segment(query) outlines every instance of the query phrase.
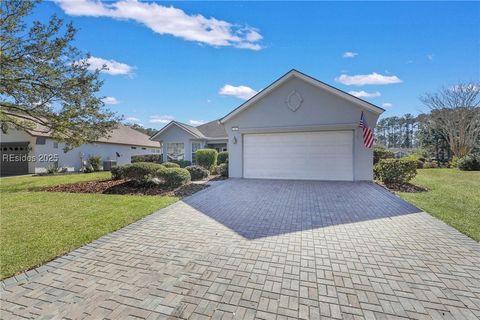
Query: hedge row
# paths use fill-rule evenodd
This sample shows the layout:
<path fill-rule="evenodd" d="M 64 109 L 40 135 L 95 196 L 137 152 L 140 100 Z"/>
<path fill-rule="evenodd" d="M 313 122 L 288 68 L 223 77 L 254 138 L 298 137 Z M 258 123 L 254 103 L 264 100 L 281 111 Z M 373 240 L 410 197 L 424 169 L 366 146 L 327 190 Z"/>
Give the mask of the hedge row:
<path fill-rule="evenodd" d="M 112 177 L 114 179 L 126 179 L 133 180 L 143 185 L 154 184 L 159 185 L 161 184 L 170 187 L 178 187 L 187 184 L 191 179 L 189 171 L 178 166 L 176 167 L 169 167 L 159 164 L 147 162 L 138 162 L 122 166 L 116 166 L 111 169 Z"/>

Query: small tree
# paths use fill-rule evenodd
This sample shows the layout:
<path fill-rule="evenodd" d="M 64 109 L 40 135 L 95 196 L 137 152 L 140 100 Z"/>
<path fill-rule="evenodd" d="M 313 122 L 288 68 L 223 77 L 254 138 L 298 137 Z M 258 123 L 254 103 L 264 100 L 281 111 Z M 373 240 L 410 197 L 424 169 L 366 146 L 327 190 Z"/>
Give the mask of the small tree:
<path fill-rule="evenodd" d="M 100 69 L 93 72 L 89 71 L 88 56 L 82 55 L 72 44 L 76 31 L 72 24 L 64 25 L 62 20 L 54 15 L 46 25 L 36 20 L 29 29 L 23 19 L 30 14 L 37 1 L 8 0 L 0 3 L 0 119 L 2 131 L 7 132 L 10 127 L 28 130 L 37 133 L 49 133 L 54 140 L 66 142 L 67 148 L 78 146 L 86 142 L 95 140 L 102 136 L 107 136 L 120 119 L 104 107 L 101 97 L 96 96 L 103 83 L 98 78 Z"/>
<path fill-rule="evenodd" d="M 427 93 L 420 98 L 423 104 L 430 109 L 431 113 L 429 119 L 433 127 L 437 129 L 446 139 L 454 155 L 462 157 L 472 152 L 475 147 L 480 135 L 480 83 L 461 83 L 447 88 L 443 88 L 435 93 Z"/>

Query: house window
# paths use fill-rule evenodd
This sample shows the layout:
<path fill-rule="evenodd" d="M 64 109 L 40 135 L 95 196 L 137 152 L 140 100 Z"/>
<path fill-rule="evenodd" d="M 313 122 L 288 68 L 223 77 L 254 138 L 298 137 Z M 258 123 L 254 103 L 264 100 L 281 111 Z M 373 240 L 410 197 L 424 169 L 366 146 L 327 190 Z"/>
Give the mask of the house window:
<path fill-rule="evenodd" d="M 146 150 L 148 148 L 142 147 L 142 150 Z"/>
<path fill-rule="evenodd" d="M 167 159 L 168 161 L 172 160 L 181 161 L 179 160 L 184 160 L 184 152 L 185 154 L 184 147 L 184 143 L 168 143 L 167 146 Z"/>
<path fill-rule="evenodd" d="M 53 148 L 58 149 L 58 142 L 53 142 Z"/>
<path fill-rule="evenodd" d="M 39 145 L 45 145 L 46 143 L 46 138 L 44 137 L 37 137 L 36 140 L 36 144 Z"/>
<path fill-rule="evenodd" d="M 137 147 L 132 146 L 131 149 L 137 149 Z"/>
<path fill-rule="evenodd" d="M 195 161 L 195 154 L 198 149 L 201 149 L 201 143 L 199 142 L 192 142 L 192 163 L 196 162 Z"/>

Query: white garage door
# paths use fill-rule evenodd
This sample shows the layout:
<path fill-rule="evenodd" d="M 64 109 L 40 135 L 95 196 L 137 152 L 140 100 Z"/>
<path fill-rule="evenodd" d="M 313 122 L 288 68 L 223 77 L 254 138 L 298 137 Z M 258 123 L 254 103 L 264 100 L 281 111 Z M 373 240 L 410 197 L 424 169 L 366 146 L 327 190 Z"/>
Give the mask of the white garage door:
<path fill-rule="evenodd" d="M 281 133 L 255 134 L 244 134 L 244 178 L 285 179 L 337 180 L 353 180 L 353 131 L 324 131 L 320 132 Z"/>

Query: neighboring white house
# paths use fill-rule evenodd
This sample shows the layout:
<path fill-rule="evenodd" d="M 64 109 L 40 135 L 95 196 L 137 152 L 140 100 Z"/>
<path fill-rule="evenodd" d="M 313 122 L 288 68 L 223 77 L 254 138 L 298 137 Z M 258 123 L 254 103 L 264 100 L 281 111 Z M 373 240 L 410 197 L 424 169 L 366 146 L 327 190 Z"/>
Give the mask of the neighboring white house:
<path fill-rule="evenodd" d="M 97 141 L 83 145 L 64 153 L 65 144 L 51 139 L 48 133 L 43 133 L 10 129 L 5 133 L 1 131 L 0 140 L 1 157 L 0 162 L 0 175 L 12 175 L 42 173 L 56 163 L 69 171 L 81 171 L 84 162 L 91 156 L 98 155 L 102 157 L 102 163 L 107 160 L 114 161 L 119 165 L 131 163 L 131 157 L 135 155 L 161 154 L 161 146 L 159 142 L 151 141 L 148 136 L 127 126 L 120 125 L 111 132 L 109 138 L 101 138 Z"/>

